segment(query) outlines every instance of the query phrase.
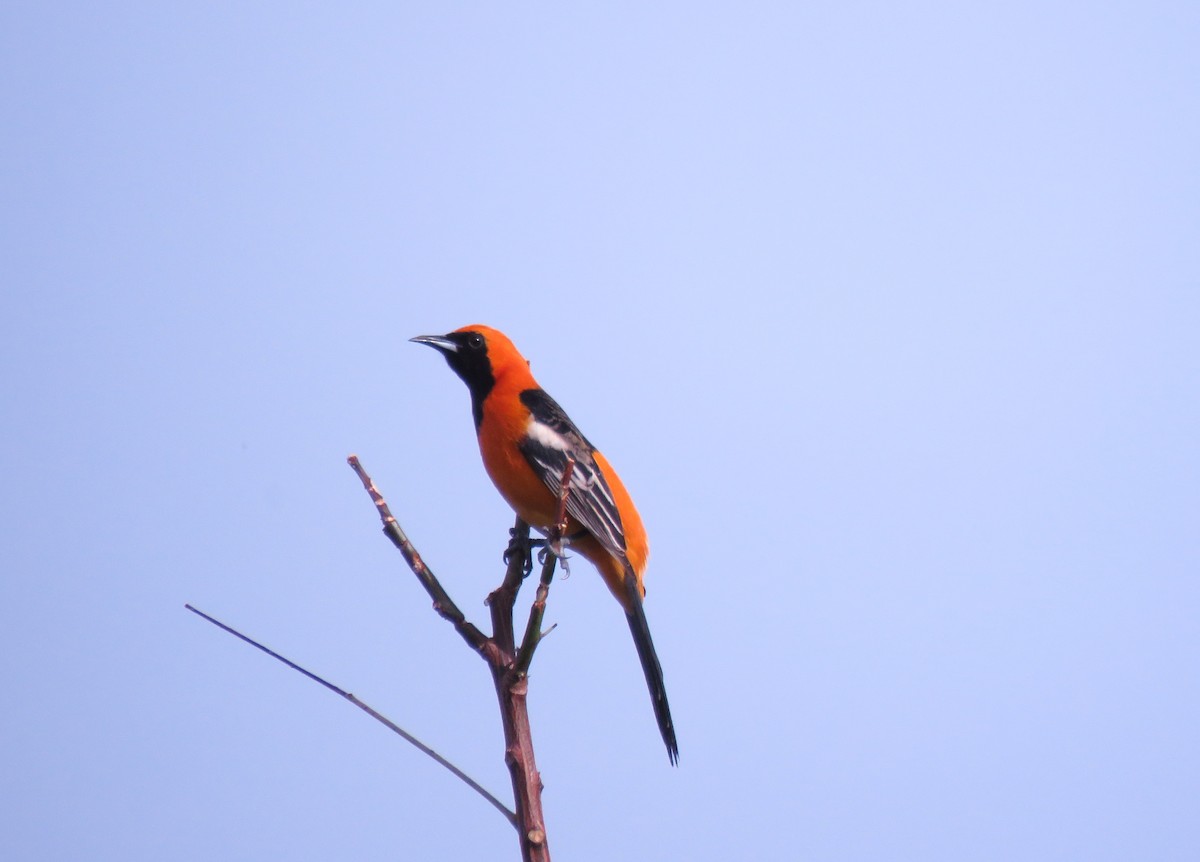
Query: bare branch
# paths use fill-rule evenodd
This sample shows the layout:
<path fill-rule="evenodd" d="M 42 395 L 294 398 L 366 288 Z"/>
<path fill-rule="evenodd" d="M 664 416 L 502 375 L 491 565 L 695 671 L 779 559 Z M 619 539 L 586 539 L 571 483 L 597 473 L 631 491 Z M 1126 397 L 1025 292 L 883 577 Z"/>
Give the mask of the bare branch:
<path fill-rule="evenodd" d="M 465 616 L 425 563 L 392 514 L 386 502 L 375 486 L 372 480 L 362 467 L 356 455 L 350 455 L 347 460 L 375 504 L 382 522 L 384 533 L 401 552 L 410 568 L 433 600 L 435 610 L 445 619 L 449 621 L 468 644 L 477 651 L 486 653 L 491 645 L 488 638 L 475 626 L 466 620 Z"/>
<path fill-rule="evenodd" d="M 525 576 L 525 565 L 530 553 L 529 525 L 518 516 L 511 531 L 512 538 L 506 552 L 508 563 L 504 578 L 500 586 L 487 596 L 486 603 L 490 608 L 493 627 L 491 645 L 495 652 L 495 667 L 502 668 L 510 664 L 515 650 L 513 629 L 512 610 L 519 590 Z"/>
<path fill-rule="evenodd" d="M 541 803 L 542 784 L 535 762 L 527 706 L 528 679 L 514 670 L 515 652 L 513 621 L 513 610 L 517 595 L 526 574 L 526 562 L 530 551 L 529 526 L 517 516 L 506 555 L 507 569 L 501 585 L 489 595 L 487 601 L 492 621 L 492 637 L 486 637 L 473 625 L 469 623 L 424 563 L 388 508 L 383 498 L 355 456 L 349 456 L 348 461 L 377 507 L 387 536 L 400 551 L 434 601 L 435 610 L 453 624 L 463 639 L 485 659 L 489 668 L 500 708 L 505 744 L 505 760 L 513 787 L 517 830 L 524 862 L 549 862 L 550 858 Z"/>
<path fill-rule="evenodd" d="M 507 567 L 502 584 L 487 597 L 494 632 L 490 638 L 469 621 L 422 559 L 355 455 L 347 459 L 376 507 L 386 536 L 396 547 L 431 598 L 436 612 L 451 623 L 466 643 L 484 659 L 489 668 L 500 708 L 505 745 L 505 760 L 514 790 L 515 812 L 446 759 L 356 697 L 190 605 L 185 608 L 262 651 L 346 699 L 439 763 L 496 807 L 517 830 L 524 862 L 549 862 L 550 857 L 541 802 L 542 782 L 535 763 L 527 706 L 528 682 L 526 673 L 534 650 L 544 635 L 540 630 L 549 588 L 566 528 L 566 502 L 574 461 L 569 462 L 562 481 L 556 524 L 551 528 L 540 580 L 519 654 L 514 644 L 513 611 L 518 592 L 531 567 L 529 525 L 517 517 L 505 556 Z"/>
<path fill-rule="evenodd" d="M 557 560 L 562 552 L 562 542 L 567 526 L 567 503 L 572 475 L 576 461 L 569 456 L 560 483 L 558 504 L 555 523 L 548 537 L 540 580 L 530 611 L 529 618 L 520 649 L 514 662 L 514 672 L 520 676 L 526 675 L 535 650 L 543 636 L 541 629 L 549 588 L 552 581 Z"/>
<path fill-rule="evenodd" d="M 513 826 L 517 826 L 516 815 L 492 794 L 447 759 L 396 724 L 350 693 L 320 677 L 233 628 L 189 604 L 185 604 L 185 608 L 206 620 L 295 670 L 344 698 L 393 731 L 422 752 L 447 769 L 499 810 Z"/>

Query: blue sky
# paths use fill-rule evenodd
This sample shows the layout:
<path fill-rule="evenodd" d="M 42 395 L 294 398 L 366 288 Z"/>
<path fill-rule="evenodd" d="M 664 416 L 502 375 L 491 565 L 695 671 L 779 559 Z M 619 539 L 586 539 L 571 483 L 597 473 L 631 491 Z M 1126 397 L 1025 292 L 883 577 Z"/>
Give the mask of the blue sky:
<path fill-rule="evenodd" d="M 1199 855 L 1200 571 L 1200 242 L 1200 13 L 1194 3 L 529 5 L 9 4 L 0 14 L 1 471 L 0 664 L 8 697 L 0 716 L 0 857 L 16 859 L 515 858 L 509 826 L 453 778 L 348 705 L 183 611 L 189 601 L 356 693 L 507 797 L 497 713 L 486 670 L 440 619 L 381 533 L 345 457 L 357 452 L 428 561 L 470 616 L 482 623 L 511 517 L 478 464 L 466 391 L 435 354 L 406 339 L 480 321 L 507 331 L 543 383 L 620 469 L 652 536 L 647 606 L 678 727 L 681 767 L 668 767 L 621 612 L 584 561 L 554 586 L 546 620 L 559 624 L 534 661 L 531 703 L 552 850 L 562 859 L 1189 860 Z"/>

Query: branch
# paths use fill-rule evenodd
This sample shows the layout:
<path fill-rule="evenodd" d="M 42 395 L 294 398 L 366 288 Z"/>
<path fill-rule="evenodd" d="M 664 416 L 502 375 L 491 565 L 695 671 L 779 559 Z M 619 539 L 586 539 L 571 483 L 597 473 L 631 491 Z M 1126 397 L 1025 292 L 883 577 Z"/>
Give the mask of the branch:
<path fill-rule="evenodd" d="M 529 533 L 530 527 L 518 516 L 510 533 L 512 538 L 506 551 L 507 568 L 501 584 L 487 596 L 485 603 L 490 608 L 493 625 L 491 643 L 496 652 L 493 667 L 499 669 L 506 667 L 511 661 L 514 650 L 513 616 L 512 611 L 520 587 L 527 574 L 526 562 L 531 556 Z"/>
<path fill-rule="evenodd" d="M 516 815 L 493 795 L 460 769 L 437 752 L 356 697 L 286 658 L 247 636 L 189 604 L 185 604 L 185 608 L 225 631 L 244 641 L 344 698 L 387 727 L 448 770 L 474 790 L 496 808 L 516 827 Z"/>
<path fill-rule="evenodd" d="M 435 611 L 451 623 L 465 641 L 478 652 L 486 653 L 491 645 L 489 639 L 475 626 L 466 620 L 463 613 L 451 598 L 425 563 L 392 514 L 386 502 L 376 488 L 372 480 L 362 467 L 356 455 L 352 455 L 346 460 L 357 475 L 376 506 L 383 525 L 383 532 L 401 552 L 409 566 L 432 599 Z"/>
<path fill-rule="evenodd" d="M 514 791 L 516 825 L 524 862 L 549 862 L 550 858 L 541 803 L 542 784 L 535 763 L 527 706 L 527 677 L 515 670 L 513 607 L 526 572 L 525 564 L 529 557 L 529 525 L 517 517 L 506 556 L 507 568 L 503 582 L 487 598 L 494 634 L 489 638 L 468 622 L 417 553 L 356 457 L 352 455 L 347 459 L 379 511 L 385 534 L 402 553 L 412 570 L 434 601 L 434 609 L 452 624 L 462 637 L 488 664 L 500 708 L 505 741 L 505 757 Z M 547 562 L 550 574 L 543 572 L 543 586 L 539 588 L 543 612 L 554 555 Z M 531 655 L 536 639 L 527 651 Z M 558 538 L 560 542 L 562 530 L 557 528 Z"/>
<path fill-rule="evenodd" d="M 535 649 L 544 636 L 541 629 L 549 589 L 557 560 L 563 552 L 562 543 L 567 527 L 567 500 L 572 476 L 576 462 L 569 456 L 561 479 L 555 523 L 547 539 L 540 582 L 530 609 L 530 615 L 521 645 L 514 663 L 514 672 L 520 676 L 526 676 Z"/>

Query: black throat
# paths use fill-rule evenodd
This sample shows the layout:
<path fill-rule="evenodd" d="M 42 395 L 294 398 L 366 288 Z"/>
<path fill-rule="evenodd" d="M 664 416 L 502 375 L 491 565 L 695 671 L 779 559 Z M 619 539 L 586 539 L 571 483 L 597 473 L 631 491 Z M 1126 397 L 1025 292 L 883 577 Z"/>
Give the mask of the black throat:
<path fill-rule="evenodd" d="M 486 375 L 469 377 L 463 376 L 470 392 L 474 423 L 477 433 L 481 427 L 483 419 L 483 403 L 494 386 L 495 381 L 489 366 Z"/>
<path fill-rule="evenodd" d="M 456 351 L 442 351 L 449 366 L 466 384 L 470 393 L 475 427 L 478 432 L 483 420 L 483 403 L 495 385 L 495 379 L 485 340 L 472 343 L 471 336 L 477 333 L 453 333 L 447 337 L 459 345 Z"/>

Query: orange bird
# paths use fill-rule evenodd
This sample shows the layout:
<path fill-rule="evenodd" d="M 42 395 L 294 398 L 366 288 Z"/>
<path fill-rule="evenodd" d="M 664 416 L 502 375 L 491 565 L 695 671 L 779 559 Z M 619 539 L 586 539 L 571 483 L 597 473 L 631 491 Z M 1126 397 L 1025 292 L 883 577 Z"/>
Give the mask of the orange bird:
<path fill-rule="evenodd" d="M 483 325 L 471 325 L 442 336 L 419 336 L 410 340 L 436 348 L 470 391 L 474 422 L 485 469 L 500 493 L 521 519 L 545 534 L 552 528 L 557 512 L 562 477 L 569 459 L 575 460 L 566 503 L 568 518 L 567 534 L 570 547 L 593 563 L 624 609 L 651 696 L 655 715 L 672 764 L 678 764 L 678 749 L 662 673 L 643 608 L 643 576 L 648 556 L 648 541 L 640 516 L 618 475 L 601 453 L 587 440 L 563 410 L 536 382 L 524 357 L 503 333 Z"/>

